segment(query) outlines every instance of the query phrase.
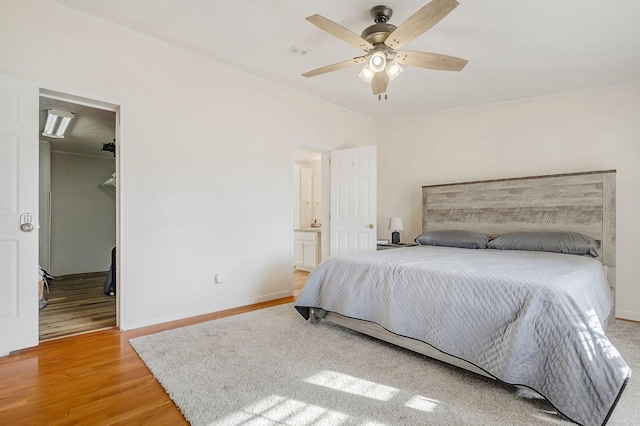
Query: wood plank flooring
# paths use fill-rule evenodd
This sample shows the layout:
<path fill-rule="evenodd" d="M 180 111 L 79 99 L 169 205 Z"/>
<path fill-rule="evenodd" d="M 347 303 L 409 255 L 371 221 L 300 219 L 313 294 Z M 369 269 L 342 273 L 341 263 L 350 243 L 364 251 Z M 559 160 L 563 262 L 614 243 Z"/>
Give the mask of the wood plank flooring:
<path fill-rule="evenodd" d="M 294 269 L 294 283 L 293 288 L 294 294 L 293 292 L 294 297 L 297 297 L 300 293 L 306 282 L 306 280 L 309 274 L 309 272 L 296 269 Z"/>
<path fill-rule="evenodd" d="M 178 409 L 128 343 L 131 338 L 294 301 L 294 296 L 272 301 L 154 326 L 123 332 L 114 328 L 41 342 L 38 347 L 17 351 L 6 357 L 0 359 L 0 424 L 13 426 L 34 425 L 182 425 L 188 424 Z"/>
<path fill-rule="evenodd" d="M 295 301 L 295 296 L 158 325 L 122 332 L 114 327 L 93 332 L 42 341 L 39 346 L 15 352 L 8 356 L 0 359 L 0 425 L 73 425 L 80 424 L 103 425 L 188 425 L 187 421 L 129 344 L 130 339 L 136 337 Z M 298 293 L 304 285 L 308 272 L 294 271 L 294 292 Z M 51 302 L 64 293 L 61 279 L 53 285 L 47 298 Z M 82 277 L 85 284 L 89 285 L 91 277 Z M 54 293 L 56 285 L 61 295 Z"/>
<path fill-rule="evenodd" d="M 40 311 L 39 320 L 39 339 L 43 340 L 115 326 L 116 322 L 116 299 L 103 293 L 103 286 L 107 272 L 90 273 L 69 275 L 56 277 L 53 284 L 49 288 L 49 292 L 45 291 L 45 298 L 49 304 Z"/>

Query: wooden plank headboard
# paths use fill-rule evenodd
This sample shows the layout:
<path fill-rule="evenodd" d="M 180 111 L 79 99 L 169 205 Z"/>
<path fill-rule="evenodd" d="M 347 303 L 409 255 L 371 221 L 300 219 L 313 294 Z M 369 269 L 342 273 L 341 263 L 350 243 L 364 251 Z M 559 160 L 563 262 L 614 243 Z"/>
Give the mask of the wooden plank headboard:
<path fill-rule="evenodd" d="M 422 186 L 423 204 L 423 231 L 449 229 L 469 230 L 494 235 L 517 231 L 570 231 L 582 233 L 602 241 L 601 259 L 604 266 L 615 266 L 615 170 L 503 179 L 427 186 Z"/>

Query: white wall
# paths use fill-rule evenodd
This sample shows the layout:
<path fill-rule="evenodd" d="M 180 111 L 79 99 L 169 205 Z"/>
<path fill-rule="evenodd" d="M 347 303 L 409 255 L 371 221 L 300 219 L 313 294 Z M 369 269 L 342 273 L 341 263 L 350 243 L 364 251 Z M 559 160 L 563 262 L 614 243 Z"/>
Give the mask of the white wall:
<path fill-rule="evenodd" d="M 292 295 L 292 243 L 291 184 L 293 143 L 339 148 L 365 146 L 373 139 L 372 120 L 281 88 L 212 61 L 46 1 L 30 0 L 14 1 L 0 0 L 0 72 L 34 81 L 45 88 L 121 104 L 121 134 L 119 151 L 122 219 L 120 250 L 125 259 L 120 269 L 123 285 L 118 291 L 123 300 L 120 315 L 121 326 L 126 329 Z M 224 284 L 213 285 L 214 273 L 224 274 Z"/>
<path fill-rule="evenodd" d="M 637 223 L 640 149 L 639 88 L 632 86 L 386 121 L 374 126 L 370 119 L 258 80 L 228 67 L 46 1 L 32 0 L 0 0 L 0 72 L 34 81 L 46 88 L 121 104 L 121 144 L 119 148 L 121 200 L 122 305 L 121 326 L 126 329 L 224 309 L 292 294 L 292 223 L 291 204 L 292 144 L 297 143 L 334 148 L 365 146 L 373 139 L 379 142 L 379 236 L 384 237 L 389 216 L 402 216 L 406 229 L 401 236 L 407 241 L 420 231 L 420 187 L 426 184 L 616 168 L 618 188 L 618 316 L 640 320 L 640 270 L 634 243 L 640 239 Z M 224 274 L 224 284 L 213 285 L 214 273 Z"/>
<path fill-rule="evenodd" d="M 404 220 L 403 241 L 412 240 L 421 231 L 421 186 L 444 183 L 609 169 L 617 169 L 617 272 L 616 313 L 618 317 L 640 320 L 640 265 L 637 246 L 640 236 L 638 213 L 640 209 L 640 84 L 498 104 L 476 108 L 403 118 L 378 123 L 379 186 L 379 229 L 383 230 L 379 236 L 388 238 L 386 228 L 389 216 L 401 216 Z"/>
<path fill-rule="evenodd" d="M 51 146 L 49 142 L 44 141 L 40 141 L 39 148 L 39 224 L 39 265 L 50 273 L 50 233 L 49 198 L 51 182 L 50 166 L 51 162 Z"/>
<path fill-rule="evenodd" d="M 80 155 L 51 151 L 51 263 L 49 272 L 55 276 L 91 272 L 107 271 L 111 263 L 111 251 L 116 241 L 116 205 L 115 196 L 97 187 L 113 174 L 115 167 L 115 158 Z"/>

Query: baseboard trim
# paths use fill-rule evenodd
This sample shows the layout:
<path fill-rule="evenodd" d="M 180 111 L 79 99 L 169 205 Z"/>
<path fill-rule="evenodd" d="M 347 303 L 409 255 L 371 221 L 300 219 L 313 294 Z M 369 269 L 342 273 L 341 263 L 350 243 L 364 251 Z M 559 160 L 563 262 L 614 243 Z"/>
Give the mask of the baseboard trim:
<path fill-rule="evenodd" d="M 640 312 L 622 310 L 616 309 L 615 315 L 616 319 L 627 320 L 629 321 L 640 322 Z"/>
<path fill-rule="evenodd" d="M 231 300 L 187 310 L 167 313 L 130 322 L 121 325 L 121 330 L 126 331 L 135 329 L 198 316 L 226 310 L 236 308 L 293 296 L 293 290 L 286 290 L 248 298 L 238 299 Z"/>

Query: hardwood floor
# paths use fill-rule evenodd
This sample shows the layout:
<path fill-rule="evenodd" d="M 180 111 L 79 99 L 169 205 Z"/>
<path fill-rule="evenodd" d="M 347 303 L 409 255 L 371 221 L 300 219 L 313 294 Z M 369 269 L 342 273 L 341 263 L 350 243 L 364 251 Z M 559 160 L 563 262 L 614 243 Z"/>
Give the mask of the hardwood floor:
<path fill-rule="evenodd" d="M 90 273 L 69 275 L 54 278 L 54 282 L 44 294 L 48 303 L 46 307 L 40 310 L 39 321 L 39 339 L 43 340 L 80 333 L 107 327 L 112 327 L 116 325 L 116 299 L 103 293 L 103 286 L 107 272 Z"/>
<path fill-rule="evenodd" d="M 272 301 L 154 326 L 123 332 L 114 328 L 42 342 L 38 347 L 17 351 L 6 357 L 0 359 L 0 424 L 5 425 L 112 425 L 116 424 L 180 425 L 188 424 L 178 409 L 128 343 L 131 338 L 294 301 L 294 296 Z"/>
<path fill-rule="evenodd" d="M 297 297 L 300 293 L 306 282 L 306 280 L 309 274 L 309 272 L 304 271 L 296 269 L 294 269 L 294 283 L 293 287 L 294 293 L 294 297 Z"/>

